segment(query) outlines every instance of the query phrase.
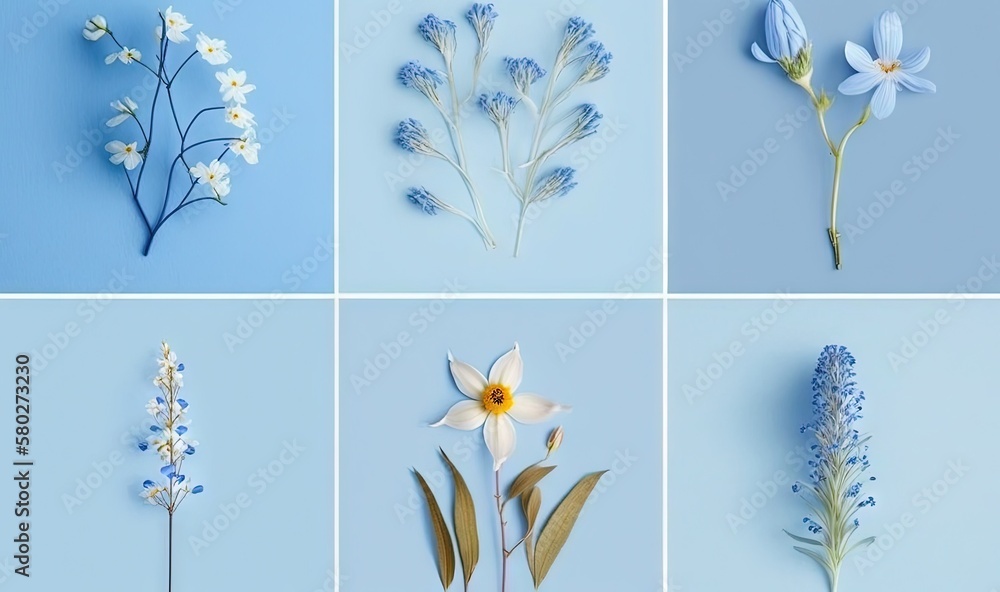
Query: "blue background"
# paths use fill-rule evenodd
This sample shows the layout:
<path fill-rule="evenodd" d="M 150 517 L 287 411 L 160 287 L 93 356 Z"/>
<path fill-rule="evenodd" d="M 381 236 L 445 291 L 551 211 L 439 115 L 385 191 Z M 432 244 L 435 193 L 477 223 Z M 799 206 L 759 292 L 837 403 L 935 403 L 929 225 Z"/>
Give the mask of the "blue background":
<path fill-rule="evenodd" d="M 115 46 L 107 37 L 94 44 L 81 37 L 82 25 L 95 11 L 104 15 L 121 42 L 141 49 L 145 61 L 155 62 L 156 46 L 151 32 L 157 22 L 156 5 L 116 0 L 87 3 L 59 2 L 57 15 L 48 18 L 36 2 L 5 2 L 0 9 L 3 70 L 8 86 L 0 101 L 5 117 L 2 131 L 9 140 L 0 151 L 0 175 L 5 185 L 0 212 L 0 290 L 7 292 L 95 292 L 107 290 L 113 269 L 135 275 L 126 292 L 330 292 L 334 289 L 332 255 L 303 281 L 286 274 L 313 254 L 320 240 L 332 243 L 333 214 L 332 141 L 332 2 L 309 2 L 309 19 L 296 9 L 275 10 L 265 2 L 191 2 L 174 6 L 194 23 L 182 48 L 173 44 L 166 60 L 175 69 L 191 50 L 198 31 L 227 40 L 233 60 L 222 67 L 209 66 L 199 56 L 186 67 L 175 83 L 183 125 L 203 106 L 220 104 L 215 72 L 230 67 L 248 72 L 248 81 L 259 88 L 248 96 L 248 108 L 255 113 L 263 145 L 258 166 L 233 165 L 233 190 L 224 209 L 209 201 L 180 212 L 157 235 L 150 258 L 141 256 L 146 231 L 135 209 L 121 168 L 107 162 L 106 142 L 140 135 L 131 123 L 110 130 L 103 125 L 113 112 L 108 105 L 141 85 L 147 72 L 136 64 L 106 66 L 103 59 Z M 156 138 L 142 187 L 149 217 L 158 213 L 172 155 Z M 157 135 L 172 152 L 179 144 L 166 100 L 157 109 Z M 205 138 L 213 130 L 236 131 L 214 112 L 201 119 L 191 137 Z M 58 174 L 53 167 L 78 150 L 82 156 L 73 171 Z M 149 117 L 152 92 L 139 104 L 144 123 Z M 208 162 L 222 150 L 215 148 L 191 156 Z M 176 173 L 175 187 L 184 183 L 184 173 Z M 285 38 L 288 31 L 295 31 L 294 43 Z M 31 30 L 32 19 L 44 25 Z"/>
<path fill-rule="evenodd" d="M 808 470 L 793 456 L 796 448 L 812 445 L 798 428 L 812 417 L 810 380 L 822 347 L 833 342 L 847 346 L 857 359 L 858 383 L 868 397 L 860 429 L 871 435 L 871 472 L 878 480 L 865 486 L 878 503 L 861 514 L 860 537 L 878 536 L 877 546 L 870 547 L 872 564 L 860 570 L 851 556 L 844 565 L 840 589 L 861 592 L 893 590 L 995 590 L 1000 584 L 995 558 L 1000 550 L 995 534 L 1000 522 L 994 508 L 1000 477 L 996 470 L 995 419 L 1000 409 L 996 395 L 996 336 L 1000 330 L 1000 302 L 953 299 L 949 301 L 795 301 L 785 314 L 774 313 L 772 301 L 671 302 L 669 306 L 668 452 L 669 502 L 669 575 L 673 590 L 825 590 L 825 577 L 816 563 L 792 549 L 793 543 L 781 529 L 804 535 L 805 503 L 790 491 L 791 481 L 773 488 L 778 470 L 794 479 L 808 479 Z M 734 341 L 743 344 L 746 354 L 735 359 L 704 393 L 690 403 L 684 392 Z M 757 493 L 755 515 L 733 531 L 726 519 Z M 949 486 L 943 481 L 951 461 L 967 466 L 966 474 Z M 900 537 L 889 534 L 905 515 L 913 516 Z M 891 352 L 909 354 L 908 363 L 892 363 Z M 753 320 L 770 329 L 754 338 Z M 904 351 L 904 339 L 914 344 L 914 351 Z"/>
<path fill-rule="evenodd" d="M 367 0 L 342 3 L 340 11 L 341 157 L 340 201 L 341 289 L 353 292 L 438 292 L 444 281 L 460 275 L 471 290 L 493 292 L 609 292 L 622 275 L 640 263 L 650 249 L 662 254 L 662 5 L 654 0 L 630 2 L 628 11 L 615 3 L 591 1 L 496 2 L 497 20 L 480 88 L 512 90 L 502 64 L 504 56 L 532 56 L 548 71 L 569 16 L 578 15 L 593 23 L 599 38 L 615 56 L 608 77 L 576 91 L 567 106 L 593 101 L 605 116 L 602 126 L 612 135 L 612 122 L 622 127 L 608 142 L 596 135 L 563 151 L 553 162 L 577 167 L 579 186 L 566 196 L 552 201 L 526 226 L 520 258 L 512 258 L 519 203 L 494 168 L 499 164 L 499 143 L 494 125 L 476 107 L 462 128 L 488 222 L 500 246 L 488 252 L 469 223 L 449 213 L 430 218 L 406 201 L 406 188 L 422 185 L 459 208 L 472 212 L 472 204 L 457 173 L 443 161 L 424 162 L 403 180 L 390 181 L 410 155 L 392 141 L 399 121 L 412 116 L 432 130 L 445 131 L 439 114 L 423 96 L 396 81 L 399 68 L 413 58 L 433 68 L 442 68 L 440 54 L 419 36 L 417 25 L 429 11 L 458 24 L 457 75 L 466 94 L 476 45 L 474 34 L 464 15 L 473 2 L 465 0 L 427 2 Z M 513 158 L 526 151 L 531 119 L 522 106 L 512 130 Z M 660 292 L 662 272 L 643 287 L 643 291 Z M 535 85 L 543 93 L 547 77 Z"/>
<path fill-rule="evenodd" d="M 588 324 L 588 312 L 601 308 L 602 302 L 394 301 L 390 302 L 345 302 L 341 305 L 340 492 L 340 551 L 344 592 L 395 590 L 433 591 L 440 588 L 433 553 L 433 540 L 424 505 L 411 466 L 438 484 L 434 491 L 450 525 L 453 494 L 437 449 L 442 446 L 461 471 L 476 500 L 481 543 L 480 562 L 471 582 L 474 589 L 496 590 L 499 580 L 496 514 L 489 509 L 493 494 L 492 464 L 480 430 L 467 432 L 427 427 L 465 397 L 456 389 L 448 371 L 447 350 L 484 372 L 518 339 L 526 365 L 522 391 L 533 392 L 575 408 L 544 425 L 517 425 L 518 447 L 501 475 L 506 488 L 518 471 L 544 456 L 546 438 L 553 427 L 562 424 L 567 432 L 563 445 L 550 460 L 559 467 L 544 480 L 542 516 L 549 516 L 557 501 L 585 474 L 611 466 L 620 454 L 632 457 L 631 465 L 599 485 L 543 585 L 543 589 L 658 591 L 662 577 L 662 373 L 661 304 L 657 302 L 618 302 L 618 308 L 577 352 L 560 357 L 554 344 L 568 342 L 572 327 Z M 533 589 L 521 550 L 512 555 L 509 590 Z M 369 386 L 355 390 L 351 377 L 364 375 L 367 360 L 384 368 Z M 388 366 L 378 358 L 405 331 L 412 339 Z M 516 512 L 509 516 L 509 536 L 524 525 Z"/>
<path fill-rule="evenodd" d="M 5 329 L 0 351 L 5 381 L 12 385 L 16 354 L 33 353 L 32 457 L 36 462 L 32 487 L 32 575 L 30 581 L 0 569 L 3 586 L 15 590 L 166 590 L 167 512 L 140 499 L 141 481 L 158 475 L 158 457 L 135 450 L 133 433 L 144 434 L 145 404 L 157 391 L 153 384 L 160 339 L 167 339 L 186 366 L 184 396 L 190 403 L 191 435 L 202 444 L 185 467 L 191 479 L 206 486 L 204 494 L 186 500 L 175 516 L 175 590 L 322 590 L 333 569 L 333 308 L 329 302 L 284 302 L 260 325 L 253 301 L 113 301 L 104 306 L 74 301 L 4 302 L 0 308 L 0 325 Z M 204 536 L 204 521 L 213 522 L 242 493 L 251 501 L 199 556 L 191 550 L 188 536 Z M 259 325 L 246 342 L 229 350 L 222 335 L 236 331 L 240 317 Z M 0 564 L 10 569 L 15 521 L 7 511 L 0 522 L 5 542 Z M 281 454 L 285 442 L 295 442 L 306 450 L 290 464 L 268 468 Z M 87 495 L 77 480 L 91 478 L 99 486 L 68 513 L 63 496 Z M 13 439 L 13 397 L 0 413 L 0 422 Z M 277 476 L 262 490 L 248 478 L 264 468 Z M 95 472 L 116 453 L 124 461 L 103 479 Z M 58 336 L 70 322 L 79 324 L 79 335 L 64 341 Z M 13 506 L 15 483 L 6 480 L 0 495 Z M 53 358 L 57 342 L 65 344 Z"/>
<path fill-rule="evenodd" d="M 881 2 L 850 0 L 834 4 L 799 2 L 798 7 L 814 44 L 814 86 L 838 94 L 827 121 L 836 140 L 855 122 L 871 95 L 848 97 L 834 91 L 853 72 L 843 55 L 847 39 L 874 51 L 871 25 L 876 14 L 895 5 L 904 19 L 904 51 L 930 46 L 933 58 L 922 75 L 938 85 L 937 95 L 899 94 L 896 111 L 885 121 L 872 120 L 855 135 L 847 148 L 839 217 L 844 269 L 836 273 L 827 234 L 833 166 L 805 92 L 788 81 L 778 66 L 761 64 L 752 58 L 749 47 L 755 40 L 763 45 L 765 0 L 708 0 L 701 2 L 671 2 L 669 15 L 670 195 L 670 292 L 762 293 L 783 290 L 795 292 L 941 293 L 950 291 L 958 279 L 954 271 L 996 250 L 995 223 L 1000 213 L 990 173 L 996 166 L 996 127 L 987 117 L 994 112 L 992 93 L 981 91 L 964 72 L 970 56 L 995 55 L 989 35 L 954 34 L 965 29 L 969 15 L 944 2 Z M 779 149 L 725 202 L 716 183 L 729 181 L 732 166 L 739 167 L 770 138 Z M 977 2 L 974 17 L 987 23 L 1000 17 L 1000 4 Z M 887 209 L 875 197 L 898 181 L 904 191 Z M 961 136 L 945 151 L 932 150 L 940 128 Z M 699 34 L 705 48 L 692 64 L 678 64 L 691 42 L 696 55 Z M 938 160 L 924 170 L 908 162 L 928 151 L 928 160 Z M 728 9 L 730 24 L 714 23 Z M 848 233 L 851 223 L 864 233 Z M 778 124 L 791 115 L 792 123 Z"/>

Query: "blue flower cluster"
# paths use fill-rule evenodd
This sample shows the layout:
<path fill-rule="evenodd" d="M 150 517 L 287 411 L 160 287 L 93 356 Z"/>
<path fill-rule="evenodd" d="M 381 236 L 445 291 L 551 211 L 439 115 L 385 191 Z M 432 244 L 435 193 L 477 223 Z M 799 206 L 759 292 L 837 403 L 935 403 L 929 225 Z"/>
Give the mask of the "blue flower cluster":
<path fill-rule="evenodd" d="M 544 77 L 547 73 L 535 60 L 526 57 L 518 58 L 507 57 L 505 60 L 507 71 L 511 78 L 516 89 L 523 95 L 529 95 L 531 86 L 535 82 Z"/>

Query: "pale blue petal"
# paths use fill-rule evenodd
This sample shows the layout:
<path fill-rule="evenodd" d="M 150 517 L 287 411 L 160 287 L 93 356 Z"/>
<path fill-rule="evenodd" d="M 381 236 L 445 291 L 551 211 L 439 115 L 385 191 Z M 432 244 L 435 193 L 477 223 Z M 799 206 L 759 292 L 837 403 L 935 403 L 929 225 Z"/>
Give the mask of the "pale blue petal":
<path fill-rule="evenodd" d="M 866 72 L 852 75 L 842 83 L 838 88 L 839 92 L 846 95 L 857 95 L 866 93 L 879 84 L 884 78 L 881 72 Z"/>
<path fill-rule="evenodd" d="M 902 86 L 911 91 L 919 93 L 935 93 L 937 89 L 934 83 L 923 78 L 915 76 L 907 72 L 899 72 L 897 75 L 897 80 Z"/>
<path fill-rule="evenodd" d="M 774 14 L 773 32 L 777 43 L 777 48 L 769 46 L 772 55 L 778 58 L 788 58 L 793 57 L 791 47 L 789 41 L 789 33 L 788 28 L 785 22 L 783 10 L 779 7 L 777 2 L 772 2 L 769 7 L 775 7 Z"/>
<path fill-rule="evenodd" d="M 752 45 L 751 49 L 753 56 L 758 60 L 765 63 L 776 63 L 776 61 L 768 56 L 759 46 L 756 42 Z"/>
<path fill-rule="evenodd" d="M 926 47 L 921 50 L 909 52 L 900 58 L 901 64 L 901 68 L 908 73 L 917 73 L 925 69 L 929 62 L 931 53 L 929 47 Z"/>
<path fill-rule="evenodd" d="M 901 20 L 898 14 L 893 11 L 886 11 L 876 19 L 874 30 L 875 47 L 879 57 L 884 61 L 893 62 L 897 59 L 901 51 L 903 42 L 903 32 Z"/>
<path fill-rule="evenodd" d="M 885 79 L 877 88 L 872 98 L 871 103 L 872 113 L 877 119 L 881 120 L 890 116 L 895 109 L 897 91 L 895 82 L 889 79 Z"/>
<path fill-rule="evenodd" d="M 877 69 L 874 59 L 866 49 L 859 45 L 849 41 L 845 45 L 845 52 L 846 58 L 849 63 L 856 71 L 864 73 L 873 71 Z"/>
<path fill-rule="evenodd" d="M 782 14 L 779 6 L 772 0 L 767 6 L 765 18 L 765 26 L 766 42 L 771 56 L 778 58 L 782 56 L 780 38 L 785 35 L 778 33 L 778 24 L 782 19 Z"/>
<path fill-rule="evenodd" d="M 783 23 L 786 27 L 790 53 L 791 58 L 795 56 L 805 47 L 808 42 L 808 36 L 803 22 L 798 12 L 794 6 L 790 1 L 781 0 L 783 15 Z"/>

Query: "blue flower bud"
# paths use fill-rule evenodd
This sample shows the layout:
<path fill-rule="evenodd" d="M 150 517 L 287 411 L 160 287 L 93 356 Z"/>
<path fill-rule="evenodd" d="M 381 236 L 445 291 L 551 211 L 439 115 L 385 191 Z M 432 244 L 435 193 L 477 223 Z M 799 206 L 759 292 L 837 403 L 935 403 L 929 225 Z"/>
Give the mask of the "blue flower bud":
<path fill-rule="evenodd" d="M 766 54 L 755 42 L 751 48 L 754 57 L 762 62 L 779 64 L 794 82 L 807 81 L 812 72 L 811 45 L 803 22 L 793 4 L 788 0 L 769 0 L 765 18 L 765 31 L 766 41 L 770 55 Z"/>

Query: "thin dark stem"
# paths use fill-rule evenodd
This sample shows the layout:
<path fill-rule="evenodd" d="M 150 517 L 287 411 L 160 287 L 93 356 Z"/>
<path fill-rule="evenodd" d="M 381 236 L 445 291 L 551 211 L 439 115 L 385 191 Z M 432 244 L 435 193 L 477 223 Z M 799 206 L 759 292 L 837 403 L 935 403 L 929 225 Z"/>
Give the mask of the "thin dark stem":
<path fill-rule="evenodd" d="M 201 115 L 209 111 L 221 110 L 225 110 L 227 108 L 224 106 L 217 107 L 213 107 L 205 108 L 196 113 L 184 132 L 182 134 L 182 146 L 193 125 Z"/>
<path fill-rule="evenodd" d="M 174 75 L 169 78 L 168 86 L 172 85 L 177 76 L 180 72 L 187 64 L 190 60 L 194 58 L 198 53 L 196 50 L 189 55 L 177 70 Z"/>
<path fill-rule="evenodd" d="M 190 165 L 183 156 L 183 151 L 186 132 L 182 132 L 179 118 L 175 106 L 172 95 L 171 85 L 167 83 L 166 88 L 170 108 L 176 128 L 181 140 L 181 146 L 182 150 L 181 155 L 181 161 L 184 163 L 185 167 L 189 174 Z"/>
<path fill-rule="evenodd" d="M 162 83 L 163 81 L 157 73 L 156 71 L 140 60 L 133 60 L 151 73 L 158 77 Z M 111 31 L 107 31 L 110 38 L 117 44 L 120 49 L 124 50 L 124 46 L 118 41 Z"/>
<path fill-rule="evenodd" d="M 154 130 L 156 108 L 160 91 L 164 83 L 163 78 L 154 72 L 157 76 L 158 82 L 151 108 L 150 120 L 147 144 L 146 148 L 147 154 L 152 142 Z M 161 14 L 160 17 L 163 28 L 160 42 L 159 69 L 162 73 L 164 70 L 164 63 L 166 56 L 166 46 L 165 42 L 166 38 L 165 32 L 166 24 Z M 142 180 L 148 159 L 144 157 L 136 183 L 135 190 L 135 194 L 138 196 Z"/>
<path fill-rule="evenodd" d="M 170 512 L 168 522 L 169 522 L 168 531 L 168 592 L 172 592 L 172 569 L 173 547 L 173 512 Z"/>
<path fill-rule="evenodd" d="M 137 192 L 130 175 L 127 169 L 125 169 L 125 175 L 128 181 L 134 202 L 147 229 L 147 233 L 151 231 L 151 226 L 138 198 Z"/>

